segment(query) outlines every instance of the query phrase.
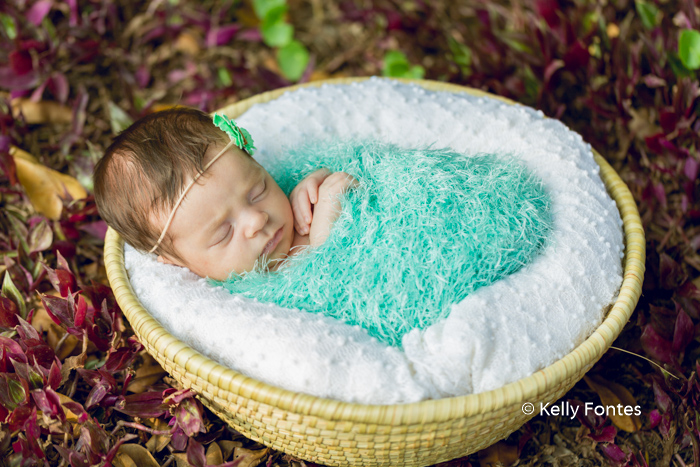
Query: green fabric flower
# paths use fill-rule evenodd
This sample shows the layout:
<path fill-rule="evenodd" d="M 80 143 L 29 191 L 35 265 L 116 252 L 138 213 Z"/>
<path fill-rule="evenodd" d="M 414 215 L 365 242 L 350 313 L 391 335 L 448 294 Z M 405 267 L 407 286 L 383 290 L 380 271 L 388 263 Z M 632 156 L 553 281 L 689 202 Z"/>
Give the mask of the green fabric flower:
<path fill-rule="evenodd" d="M 234 121 L 223 115 L 215 113 L 213 119 L 213 123 L 223 131 L 227 133 L 234 144 L 245 151 L 252 156 L 256 148 L 255 148 L 253 140 L 249 132 L 243 128 L 239 127 Z"/>

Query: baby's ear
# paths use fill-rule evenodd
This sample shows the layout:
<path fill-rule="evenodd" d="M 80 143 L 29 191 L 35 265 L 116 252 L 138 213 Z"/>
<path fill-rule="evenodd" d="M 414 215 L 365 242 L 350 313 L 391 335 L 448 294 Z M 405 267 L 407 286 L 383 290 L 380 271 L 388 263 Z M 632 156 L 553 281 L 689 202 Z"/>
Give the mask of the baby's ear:
<path fill-rule="evenodd" d="M 171 261 L 167 258 L 162 256 L 163 255 L 159 255 L 157 258 L 157 261 L 164 264 L 172 264 L 174 265 L 175 263 Z"/>

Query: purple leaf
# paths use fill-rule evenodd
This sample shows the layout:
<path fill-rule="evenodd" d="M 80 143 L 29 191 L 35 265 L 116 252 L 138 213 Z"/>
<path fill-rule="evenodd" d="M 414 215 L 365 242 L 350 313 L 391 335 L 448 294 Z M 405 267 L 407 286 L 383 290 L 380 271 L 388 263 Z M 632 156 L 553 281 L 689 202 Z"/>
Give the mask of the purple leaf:
<path fill-rule="evenodd" d="M 675 129 L 679 119 L 674 109 L 670 108 L 659 111 L 659 117 L 660 125 L 665 133 L 668 134 L 672 133 Z"/>
<path fill-rule="evenodd" d="M 209 48 L 221 46 L 229 43 L 239 30 L 241 25 L 236 24 L 232 24 L 221 27 L 215 28 L 210 29 L 207 34 L 206 41 L 206 46 Z"/>
<path fill-rule="evenodd" d="M 84 324 L 87 311 L 87 305 L 82 295 L 78 295 L 78 302 L 75 308 L 74 320 L 74 324 L 76 328 L 82 328 Z"/>
<path fill-rule="evenodd" d="M 692 157 L 686 159 L 684 167 L 684 173 L 689 180 L 694 181 L 696 180 L 698 173 L 699 165 L 697 161 Z"/>
<path fill-rule="evenodd" d="M 150 79 L 150 73 L 148 69 L 145 65 L 141 65 L 137 70 L 135 74 L 136 81 L 140 88 L 142 89 L 146 88 Z"/>
<path fill-rule="evenodd" d="M 204 424 L 202 416 L 202 408 L 198 401 L 194 399 L 186 399 L 174 409 L 174 414 L 177 420 L 178 425 L 182 428 L 185 434 L 189 437 L 191 437 L 204 430 Z"/>
<path fill-rule="evenodd" d="M 649 414 L 650 428 L 653 429 L 657 427 L 655 426 L 658 426 L 660 422 L 662 417 L 660 412 L 656 409 L 653 409 Z"/>
<path fill-rule="evenodd" d="M 62 366 L 58 358 L 56 357 L 54 362 L 51 367 L 49 373 L 48 382 L 48 386 L 55 390 L 57 390 L 60 385 L 62 380 L 61 371 Z"/>
<path fill-rule="evenodd" d="M 563 59 L 567 69 L 574 71 L 586 67 L 588 64 L 590 57 L 587 47 L 583 44 L 581 40 L 578 40 L 572 44 L 564 55 Z"/>
<path fill-rule="evenodd" d="M 687 275 L 683 273 L 681 266 L 667 254 L 665 252 L 660 255 L 660 268 L 659 272 L 660 276 L 660 284 L 662 288 L 669 290 L 674 290 L 677 288 L 687 280 Z"/>
<path fill-rule="evenodd" d="M 675 323 L 672 347 L 673 354 L 679 355 L 693 339 L 694 335 L 694 325 L 691 319 L 688 315 L 678 303 L 676 303 L 676 309 L 678 310 L 678 314 Z"/>
<path fill-rule="evenodd" d="M 94 406 L 98 404 L 107 395 L 108 391 L 107 385 L 102 382 L 100 382 L 93 387 L 89 394 L 85 403 L 85 408 L 89 409 Z"/>
<path fill-rule="evenodd" d="M 63 328 L 68 332 L 76 336 L 82 336 L 83 331 L 75 327 L 75 304 L 73 295 L 69 293 L 67 299 L 40 294 L 41 300 L 48 314 L 54 322 Z"/>
<path fill-rule="evenodd" d="M 0 326 L 7 328 L 11 328 L 16 326 L 19 324 L 18 317 L 18 310 L 16 305 L 13 301 L 9 299 L 4 297 L 0 297 Z"/>
<path fill-rule="evenodd" d="M 663 79 L 657 76 L 649 74 L 650 75 L 645 75 L 642 79 L 647 87 L 654 88 L 659 87 L 663 87 L 667 86 L 667 82 Z"/>
<path fill-rule="evenodd" d="M 44 383 L 44 376 L 40 373 L 35 370 L 31 365 L 10 358 L 16 374 L 25 381 L 30 384 L 32 389 L 36 389 L 42 387 Z"/>
<path fill-rule="evenodd" d="M 654 193 L 654 194 L 659 201 L 661 205 L 665 208 L 667 207 L 667 201 L 665 189 L 663 183 L 659 182 L 652 185 Z"/>
<path fill-rule="evenodd" d="M 614 444 L 605 444 L 601 445 L 601 449 L 606 456 L 614 462 L 621 463 L 627 460 L 627 456 L 621 448 Z"/>
<path fill-rule="evenodd" d="M 170 405 L 176 405 L 186 399 L 194 397 L 196 394 L 193 390 L 189 389 L 185 389 L 177 390 L 173 388 L 169 388 L 163 392 L 164 402 Z"/>
<path fill-rule="evenodd" d="M 590 434 L 587 436 L 597 442 L 602 442 L 613 443 L 615 439 L 617 432 L 616 428 L 611 425 L 603 428 L 599 434 Z"/>
<path fill-rule="evenodd" d="M 36 26 L 39 26 L 50 10 L 52 6 L 53 2 L 52 0 L 39 0 L 32 6 L 26 14 L 27 19 Z"/>
<path fill-rule="evenodd" d="M 171 444 L 176 451 L 184 451 L 187 445 L 188 439 L 189 439 L 182 429 L 178 425 L 173 432 Z M 174 416 L 172 420 L 176 420 Z"/>
<path fill-rule="evenodd" d="M 82 405 L 78 403 L 74 402 L 67 402 L 63 404 L 63 406 L 78 416 L 78 423 L 85 423 L 89 418 L 89 416 Z"/>
<path fill-rule="evenodd" d="M 65 414 L 57 394 L 49 388 L 44 389 L 46 390 L 36 390 L 32 391 L 32 396 L 37 406 L 43 413 L 51 418 L 58 419 L 65 422 Z"/>
<path fill-rule="evenodd" d="M 535 7 L 539 15 L 545 19 L 550 28 L 554 29 L 558 27 L 560 23 L 559 17 L 557 13 L 560 9 L 559 1 L 555 0 L 536 0 Z"/>
<path fill-rule="evenodd" d="M 192 438 L 190 438 L 187 450 L 187 460 L 192 466 L 197 467 L 205 467 L 206 463 L 205 451 L 203 445 Z"/>
<path fill-rule="evenodd" d="M 652 385 L 655 398 L 657 406 L 661 409 L 662 412 L 667 412 L 669 407 L 671 406 L 672 402 L 670 398 L 666 392 L 661 388 L 657 381 L 653 381 L 653 385 Z"/>
<path fill-rule="evenodd" d="M 659 336 L 651 325 L 647 324 L 641 337 L 640 340 L 645 352 L 655 359 L 665 363 L 672 363 L 671 342 L 668 341 Z"/>
<path fill-rule="evenodd" d="M 159 417 L 168 412 L 168 406 L 163 401 L 162 392 L 155 391 L 136 394 L 132 394 L 125 397 L 114 409 L 133 417 L 150 418 Z"/>
<path fill-rule="evenodd" d="M 61 458 L 69 462 L 71 467 L 89 467 L 89 463 L 85 455 L 72 449 L 68 449 L 61 446 L 57 444 L 53 444 L 53 447 L 58 451 Z"/>
<path fill-rule="evenodd" d="M 0 404 L 13 411 L 17 406 L 21 405 L 26 400 L 27 392 L 21 383 L 16 380 L 17 376 L 4 373 L 0 373 Z"/>
<path fill-rule="evenodd" d="M 69 26 L 73 27 L 78 25 L 79 19 L 79 14 L 78 9 L 77 0 L 67 0 L 67 4 L 68 4 L 70 9 L 70 13 Z"/>
<path fill-rule="evenodd" d="M 239 40 L 253 42 L 258 42 L 262 41 L 262 36 L 260 30 L 257 28 L 247 29 L 242 31 L 237 35 L 237 39 Z"/>
<path fill-rule="evenodd" d="M 17 342 L 12 339 L 0 335 L 0 349 L 3 353 L 3 356 L 9 358 L 26 363 L 28 362 L 27 358 L 24 352 L 21 347 Z"/>
<path fill-rule="evenodd" d="M 38 333 L 35 328 L 26 321 L 20 317 L 18 317 L 18 326 L 15 328 L 20 337 L 23 341 L 34 340 L 41 341 L 40 337 Z"/>
<path fill-rule="evenodd" d="M 84 224 L 79 226 L 78 228 L 83 231 L 91 235 L 96 238 L 104 241 L 108 227 L 105 221 L 101 220 L 93 222 Z"/>
<path fill-rule="evenodd" d="M 661 421 L 658 427 L 660 433 L 664 438 L 668 438 L 671 426 L 671 413 L 669 412 L 662 415 Z"/>
<path fill-rule="evenodd" d="M 58 100 L 60 103 L 65 104 L 68 98 L 69 92 L 69 84 L 67 79 L 64 74 L 59 72 L 55 72 L 48 81 L 48 85 L 49 89 Z"/>
<path fill-rule="evenodd" d="M 2 82 L 4 87 L 14 91 L 27 91 L 37 86 L 38 78 L 34 72 L 30 74 L 31 68 L 27 70 L 25 61 L 20 63 L 14 63 L 14 66 L 6 67 L 0 67 L 0 82 Z M 15 67 L 24 71 L 21 74 L 16 71 Z M 15 61 L 20 60 L 16 56 Z M 21 97 L 17 96 L 13 95 L 13 97 Z"/>
<path fill-rule="evenodd" d="M 556 71 L 564 67 L 565 63 L 559 59 L 555 59 L 546 66 L 544 73 L 544 82 L 545 86 L 548 86 L 552 78 Z"/>

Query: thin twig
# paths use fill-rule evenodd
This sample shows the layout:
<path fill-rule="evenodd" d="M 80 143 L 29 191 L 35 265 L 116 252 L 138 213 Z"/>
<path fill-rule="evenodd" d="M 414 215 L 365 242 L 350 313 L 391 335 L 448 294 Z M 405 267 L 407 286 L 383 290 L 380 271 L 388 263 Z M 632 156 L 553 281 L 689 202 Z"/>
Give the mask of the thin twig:
<path fill-rule="evenodd" d="M 127 427 L 147 432 L 153 435 L 171 435 L 173 430 L 155 430 L 138 423 L 132 422 L 127 422 L 123 420 L 117 422 L 115 427 L 112 431 L 113 435 L 119 428 L 123 427 Z"/>
<path fill-rule="evenodd" d="M 645 360 L 659 368 L 661 371 L 677 379 L 681 379 L 671 373 L 667 370 L 660 366 L 660 365 L 649 359 L 633 352 L 620 348 L 612 346 L 609 348 L 617 350 L 636 356 Z"/>

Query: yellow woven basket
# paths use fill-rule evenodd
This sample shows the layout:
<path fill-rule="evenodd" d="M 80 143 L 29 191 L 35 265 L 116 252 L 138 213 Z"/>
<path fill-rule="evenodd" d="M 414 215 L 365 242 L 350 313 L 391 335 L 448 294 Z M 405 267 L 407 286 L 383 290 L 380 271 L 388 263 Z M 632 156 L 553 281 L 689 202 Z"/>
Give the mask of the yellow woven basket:
<path fill-rule="evenodd" d="M 619 208 L 624 224 L 625 255 L 623 260 L 624 278 L 619 296 L 604 321 L 588 339 L 566 356 L 540 371 L 498 389 L 478 394 L 397 405 L 364 405 L 319 398 L 274 387 L 227 368 L 204 356 L 171 335 L 149 313 L 136 298 L 128 279 L 124 264 L 123 239 L 110 228 L 107 234 L 104 254 L 108 278 L 119 305 L 140 340 L 163 367 L 186 388 L 191 388 L 198 393 L 201 401 L 234 429 L 249 438 L 302 459 L 330 466 L 352 465 L 373 466 L 424 466 L 471 454 L 508 436 L 537 413 L 524 413 L 523 405 L 554 402 L 565 394 L 598 360 L 614 341 L 631 315 L 640 296 L 645 266 L 645 237 L 637 208 L 628 188 L 613 169 L 598 153 L 594 152 L 605 186 Z M 238 117 L 253 105 L 275 99 L 285 92 L 304 86 L 358 82 L 368 78 L 343 78 L 309 83 L 276 90 L 246 99 L 219 111 L 233 118 Z M 445 91 L 497 98 L 509 104 L 513 101 L 461 86 L 425 80 L 400 80 L 420 85 L 428 90 Z"/>

